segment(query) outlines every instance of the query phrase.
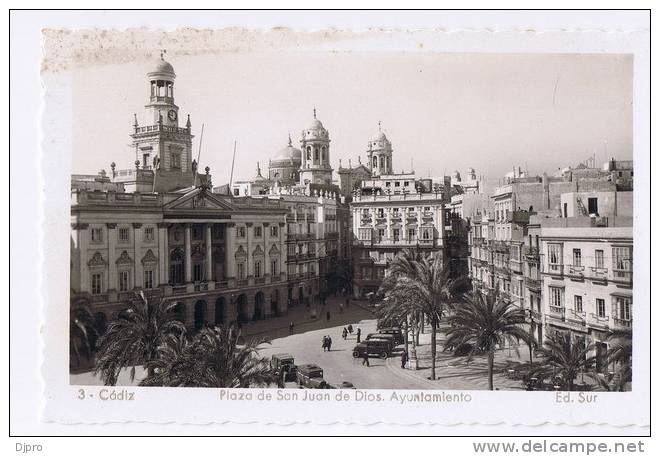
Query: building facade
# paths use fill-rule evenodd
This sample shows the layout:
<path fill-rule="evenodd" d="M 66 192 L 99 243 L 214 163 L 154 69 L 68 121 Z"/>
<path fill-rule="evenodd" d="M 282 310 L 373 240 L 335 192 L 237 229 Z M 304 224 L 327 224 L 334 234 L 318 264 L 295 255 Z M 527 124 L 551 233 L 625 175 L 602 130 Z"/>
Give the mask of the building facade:
<path fill-rule="evenodd" d="M 353 227 L 353 292 L 356 297 L 377 291 L 385 275 L 388 263 L 403 249 L 411 249 L 423 252 L 443 252 L 445 244 L 445 187 L 431 179 L 417 179 L 414 172 L 399 174 L 384 174 L 385 171 L 391 172 L 392 166 L 391 144 L 383 132 L 379 130 L 370 140 L 367 147 L 373 175 L 378 176 L 361 181 L 360 188 L 354 191 L 350 205 Z"/>

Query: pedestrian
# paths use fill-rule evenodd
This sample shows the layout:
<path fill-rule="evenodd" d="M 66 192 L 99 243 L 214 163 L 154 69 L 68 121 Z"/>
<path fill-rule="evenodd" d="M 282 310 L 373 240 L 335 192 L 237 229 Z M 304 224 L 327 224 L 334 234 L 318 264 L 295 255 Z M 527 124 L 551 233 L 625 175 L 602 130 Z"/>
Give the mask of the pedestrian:
<path fill-rule="evenodd" d="M 346 328 L 347 327 L 344 327 L 342 333 L 342 337 L 345 341 L 347 338 L 348 332 Z"/>
<path fill-rule="evenodd" d="M 343 304 L 341 303 L 340 302 L 339 307 L 340 314 L 343 313 Z"/>
<path fill-rule="evenodd" d="M 403 351 L 402 355 L 401 356 L 401 368 L 404 369 L 405 369 L 408 357 L 406 351 Z"/>
<path fill-rule="evenodd" d="M 328 343 L 327 341 L 328 351 L 331 351 L 332 339 L 329 335 L 328 337 Z"/>
<path fill-rule="evenodd" d="M 345 302 L 346 304 L 346 308 L 350 307 L 349 306 L 350 300 L 348 297 Z"/>
<path fill-rule="evenodd" d="M 291 336 L 294 332 L 294 325 L 293 321 L 290 321 L 289 328 L 289 333 Z"/>
<path fill-rule="evenodd" d="M 352 336 L 353 330 L 352 324 L 349 324 L 348 326 L 348 330 L 349 334 L 351 334 Z"/>
<path fill-rule="evenodd" d="M 324 351 L 325 352 L 328 345 L 328 336 L 324 336 L 323 339 L 322 343 L 322 347 Z"/>
<path fill-rule="evenodd" d="M 357 343 L 360 343 L 361 339 L 361 330 L 362 329 L 358 328 L 356 333 L 357 339 Z"/>
<path fill-rule="evenodd" d="M 367 365 L 365 366 L 370 367 L 369 360 L 368 352 L 365 350 L 362 357 L 363 359 L 362 365 Z"/>
<path fill-rule="evenodd" d="M 330 313 L 328 310 L 326 313 L 326 318 L 328 322 L 330 319 Z"/>

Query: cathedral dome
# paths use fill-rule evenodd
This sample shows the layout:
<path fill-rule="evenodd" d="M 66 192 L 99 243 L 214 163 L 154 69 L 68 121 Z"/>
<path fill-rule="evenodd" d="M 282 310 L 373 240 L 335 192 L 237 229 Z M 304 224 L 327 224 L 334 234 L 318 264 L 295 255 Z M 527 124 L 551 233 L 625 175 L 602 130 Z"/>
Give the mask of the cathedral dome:
<path fill-rule="evenodd" d="M 309 125 L 307 129 L 310 130 L 324 130 L 323 123 L 322 125 L 321 121 L 315 118 L 314 118 L 310 125 Z"/>
<path fill-rule="evenodd" d="M 302 156 L 302 152 L 298 149 L 292 146 L 291 138 L 289 136 L 289 141 L 287 146 L 278 151 L 275 155 L 272 160 L 277 161 L 283 160 L 296 162 L 300 164 Z"/>

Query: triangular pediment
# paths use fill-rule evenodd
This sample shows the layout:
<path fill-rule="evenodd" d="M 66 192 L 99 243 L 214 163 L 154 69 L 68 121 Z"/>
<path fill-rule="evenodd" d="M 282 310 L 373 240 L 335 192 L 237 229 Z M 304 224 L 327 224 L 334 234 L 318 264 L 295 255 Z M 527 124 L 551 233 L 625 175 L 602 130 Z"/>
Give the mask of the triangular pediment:
<path fill-rule="evenodd" d="M 164 209 L 170 211 L 184 210 L 188 211 L 192 209 L 201 211 L 208 210 L 224 210 L 228 211 L 233 209 L 233 205 L 220 195 L 217 196 L 204 189 L 196 188 L 165 204 Z"/>

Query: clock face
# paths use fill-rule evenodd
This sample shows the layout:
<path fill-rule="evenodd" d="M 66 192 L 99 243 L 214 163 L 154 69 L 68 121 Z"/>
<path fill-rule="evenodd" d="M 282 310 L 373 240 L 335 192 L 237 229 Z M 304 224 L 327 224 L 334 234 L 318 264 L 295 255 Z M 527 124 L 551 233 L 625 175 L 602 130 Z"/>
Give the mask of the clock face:
<path fill-rule="evenodd" d="M 168 117 L 171 121 L 175 121 L 177 118 L 177 114 L 175 110 L 169 110 L 168 113 Z"/>

